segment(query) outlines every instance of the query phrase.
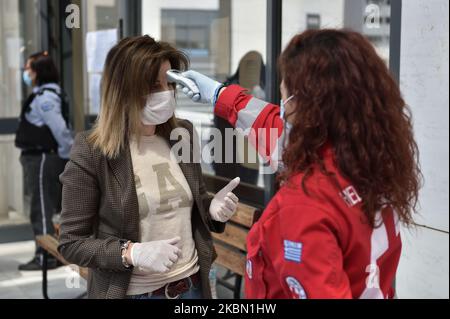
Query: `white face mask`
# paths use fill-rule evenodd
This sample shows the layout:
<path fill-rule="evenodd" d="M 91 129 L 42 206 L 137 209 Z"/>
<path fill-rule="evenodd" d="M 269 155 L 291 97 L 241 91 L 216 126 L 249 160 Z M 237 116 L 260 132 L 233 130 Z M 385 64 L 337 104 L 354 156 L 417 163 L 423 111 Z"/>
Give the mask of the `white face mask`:
<path fill-rule="evenodd" d="M 148 98 L 145 106 L 142 112 L 141 120 L 144 125 L 158 125 L 162 124 L 166 122 L 173 116 L 175 111 L 176 101 L 174 95 L 174 91 L 170 90 L 151 94 Z"/>

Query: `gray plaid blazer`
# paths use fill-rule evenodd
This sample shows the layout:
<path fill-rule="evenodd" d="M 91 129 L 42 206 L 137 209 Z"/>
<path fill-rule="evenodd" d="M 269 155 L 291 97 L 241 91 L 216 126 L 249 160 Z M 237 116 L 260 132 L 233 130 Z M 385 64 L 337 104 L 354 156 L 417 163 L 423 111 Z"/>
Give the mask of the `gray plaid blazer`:
<path fill-rule="evenodd" d="M 60 179 L 63 186 L 60 240 L 58 250 L 67 261 L 76 265 L 89 268 L 88 285 L 88 298 L 125 298 L 132 271 L 122 266 L 120 246 L 121 241 L 137 242 L 139 238 L 139 212 L 131 156 L 129 147 L 125 147 L 116 159 L 108 159 L 99 150 L 93 149 L 86 139 L 90 132 L 81 132 L 76 138 L 71 153 L 71 157 Z M 208 212 L 211 200 L 206 191 L 200 164 L 196 163 L 179 163 L 191 189 L 195 203 L 192 212 L 192 229 L 199 260 L 201 282 L 204 298 L 211 298 L 209 275 L 211 265 L 217 256 L 213 246 L 211 232 L 223 232 L 225 224 L 212 221 Z M 191 137 L 191 154 L 193 154 L 193 127 L 191 122 L 180 120 L 179 125 L 187 129 Z M 168 140 L 170 146 L 176 142 Z"/>

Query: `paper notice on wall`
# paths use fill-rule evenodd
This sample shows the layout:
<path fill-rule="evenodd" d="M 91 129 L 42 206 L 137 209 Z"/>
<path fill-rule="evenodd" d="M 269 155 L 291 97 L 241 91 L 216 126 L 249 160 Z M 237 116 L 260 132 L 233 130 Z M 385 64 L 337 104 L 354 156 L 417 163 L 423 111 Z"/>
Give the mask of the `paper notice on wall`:
<path fill-rule="evenodd" d="M 108 53 L 112 47 L 116 44 L 118 40 L 118 36 L 117 29 L 111 29 L 107 30 L 104 30 L 88 32 L 86 36 L 86 43 L 87 65 L 87 69 L 88 73 L 102 73 L 105 61 Z"/>
<path fill-rule="evenodd" d="M 8 67 L 12 69 L 20 69 L 20 68 L 23 64 L 23 60 L 21 59 L 22 55 L 20 53 L 22 52 L 23 40 L 22 38 L 14 37 L 7 37 L 6 40 L 7 55 L 6 60 L 8 63 Z"/>
<path fill-rule="evenodd" d="M 101 74 L 93 73 L 95 74 L 89 74 L 89 114 L 93 115 L 97 115 L 99 113 L 100 107 L 101 96 L 100 95 L 101 78 Z"/>

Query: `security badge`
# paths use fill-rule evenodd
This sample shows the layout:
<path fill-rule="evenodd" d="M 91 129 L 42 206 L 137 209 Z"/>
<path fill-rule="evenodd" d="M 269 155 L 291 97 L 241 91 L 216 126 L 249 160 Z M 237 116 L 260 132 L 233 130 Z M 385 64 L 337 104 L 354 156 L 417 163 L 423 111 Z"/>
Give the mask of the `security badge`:
<path fill-rule="evenodd" d="M 349 186 L 343 190 L 340 194 L 341 198 L 344 200 L 349 207 L 352 207 L 356 205 L 362 201 L 361 197 L 359 195 L 353 186 Z"/>
<path fill-rule="evenodd" d="M 292 294 L 292 297 L 295 299 L 307 299 L 307 295 L 303 287 L 295 277 L 289 276 L 290 277 L 286 277 L 286 282 Z"/>
<path fill-rule="evenodd" d="M 302 250 L 303 246 L 302 243 L 298 242 L 288 241 L 290 240 L 284 240 L 284 259 L 288 261 L 293 261 L 291 262 L 299 263 L 301 262 L 302 254 Z"/>

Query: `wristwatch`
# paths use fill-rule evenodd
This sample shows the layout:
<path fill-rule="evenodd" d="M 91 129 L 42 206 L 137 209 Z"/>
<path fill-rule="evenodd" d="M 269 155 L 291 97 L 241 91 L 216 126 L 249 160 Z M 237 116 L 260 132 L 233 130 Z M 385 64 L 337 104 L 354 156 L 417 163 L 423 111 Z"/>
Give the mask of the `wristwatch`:
<path fill-rule="evenodd" d="M 126 253 L 129 246 L 131 242 L 132 241 L 122 241 L 120 247 L 122 262 L 123 266 L 128 269 L 131 268 L 132 265 L 128 264 L 126 257 Z"/>

